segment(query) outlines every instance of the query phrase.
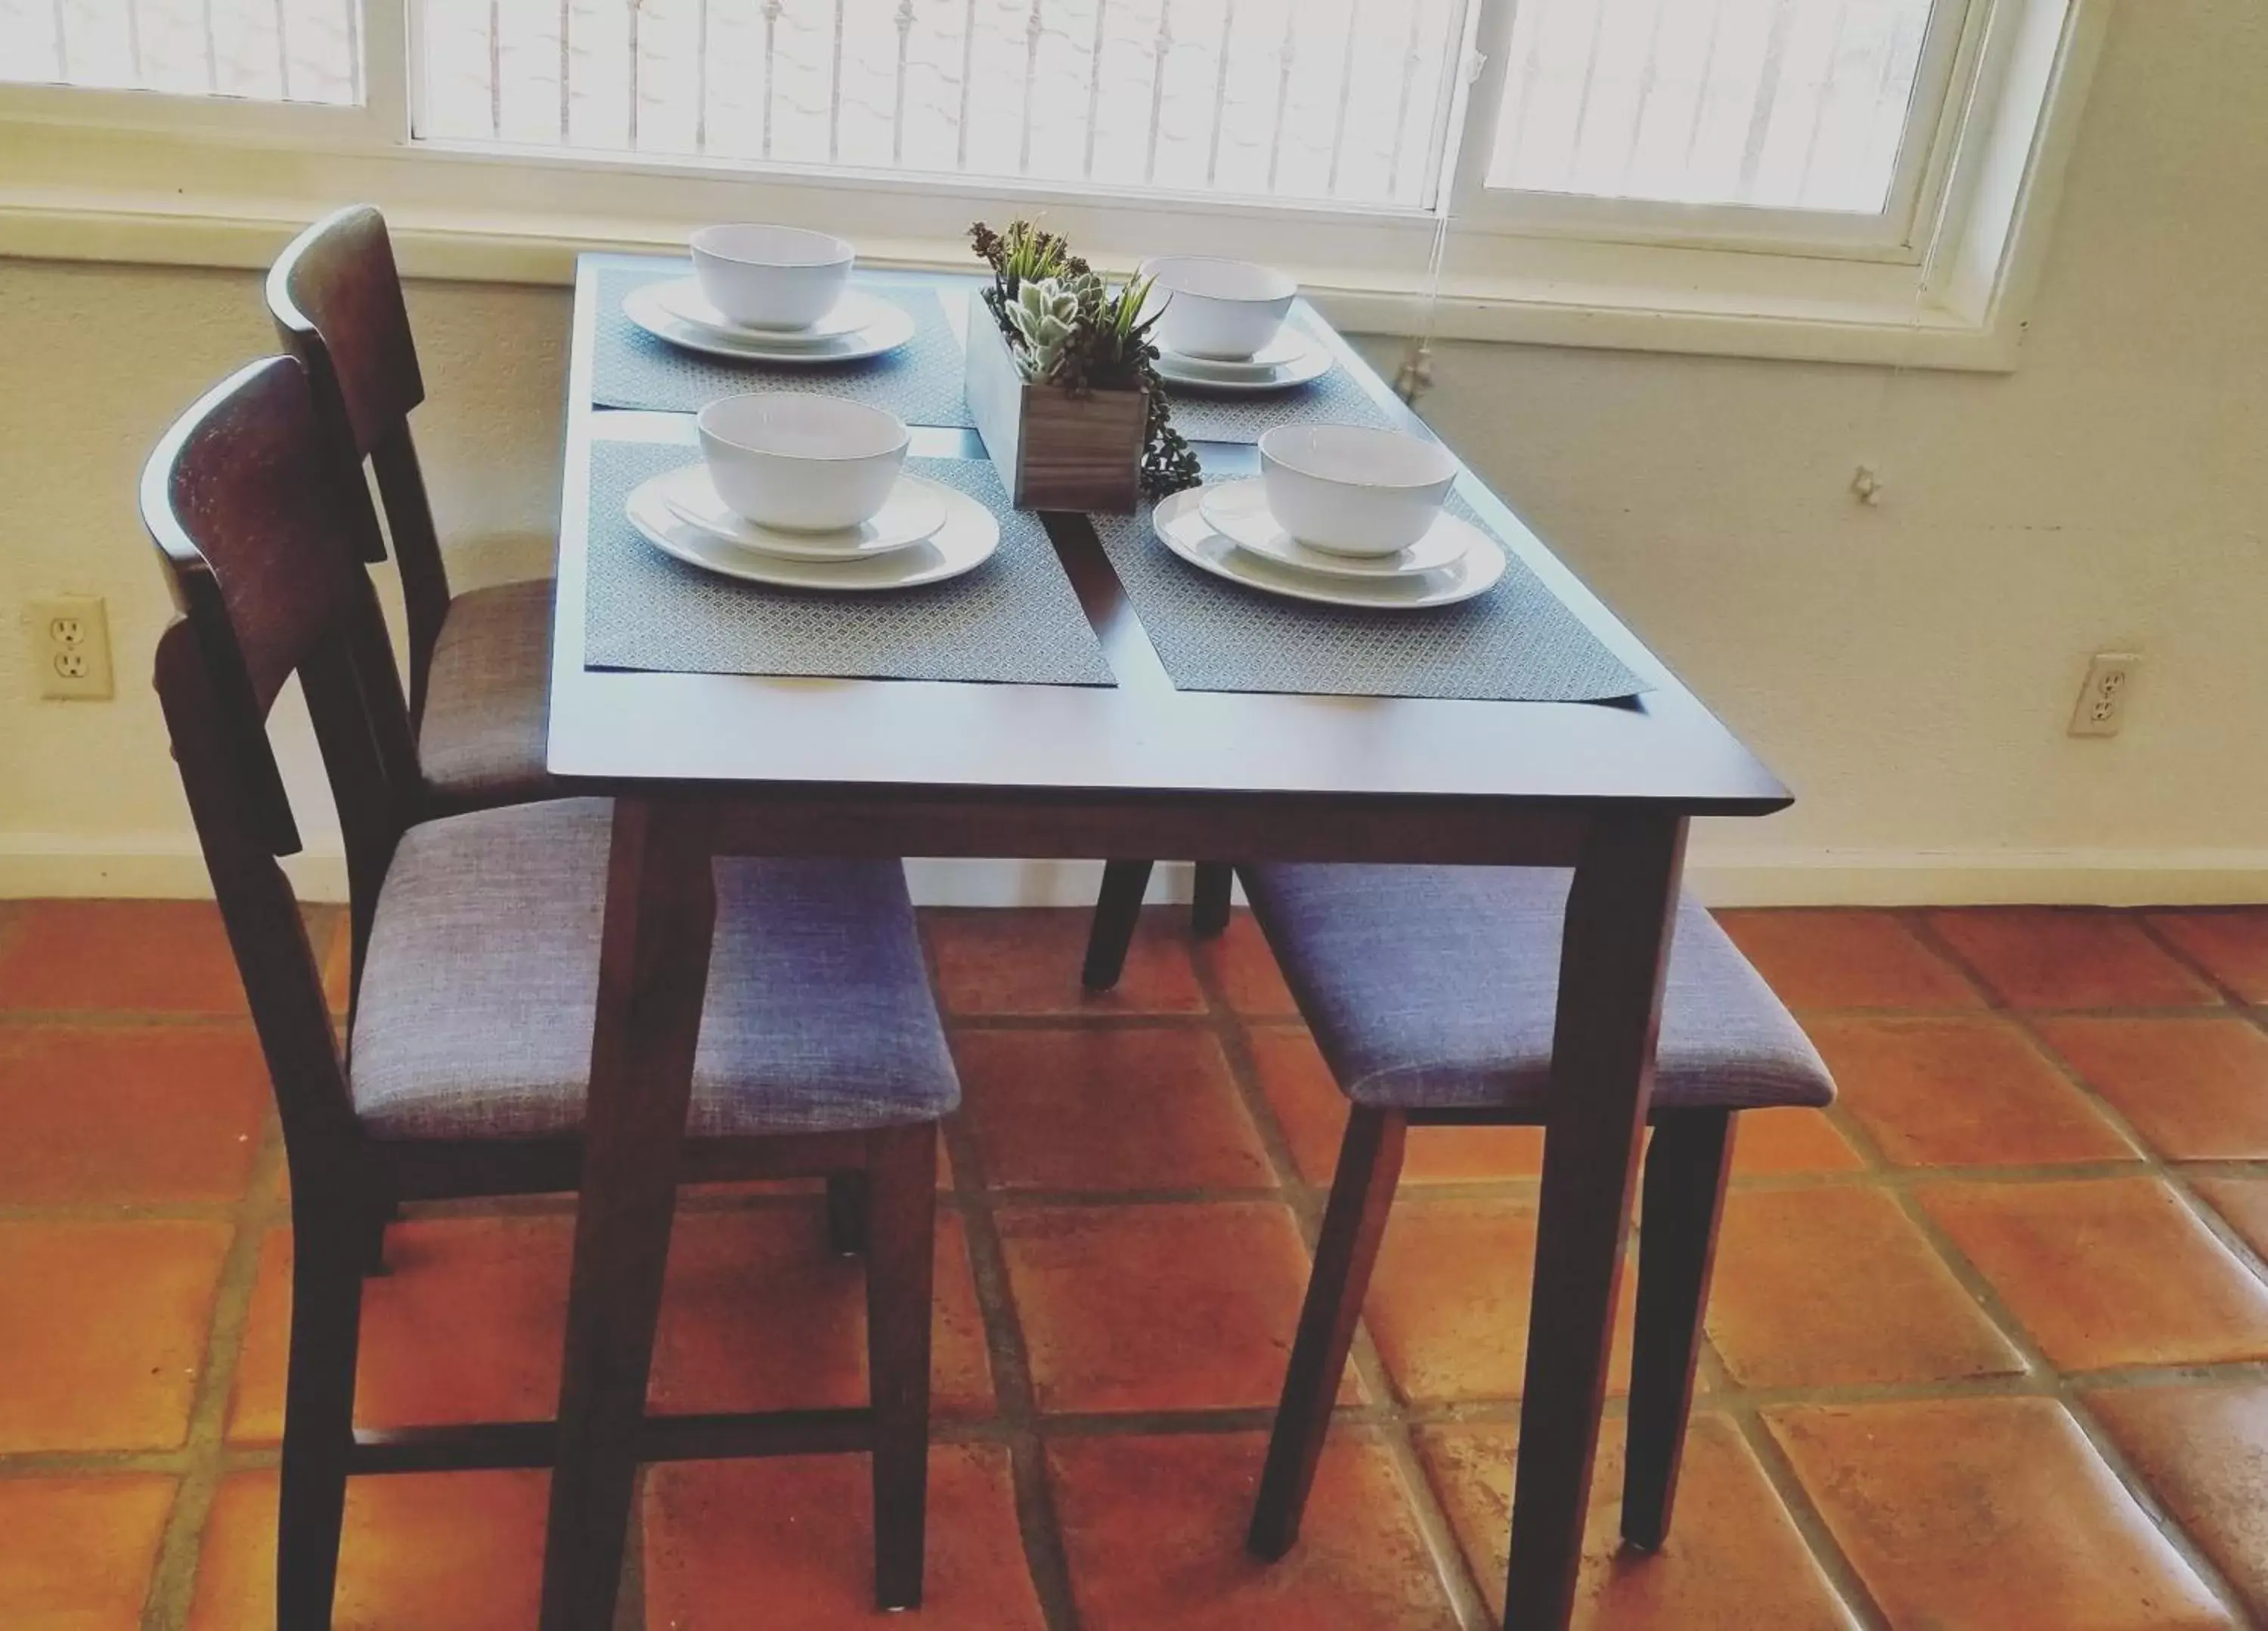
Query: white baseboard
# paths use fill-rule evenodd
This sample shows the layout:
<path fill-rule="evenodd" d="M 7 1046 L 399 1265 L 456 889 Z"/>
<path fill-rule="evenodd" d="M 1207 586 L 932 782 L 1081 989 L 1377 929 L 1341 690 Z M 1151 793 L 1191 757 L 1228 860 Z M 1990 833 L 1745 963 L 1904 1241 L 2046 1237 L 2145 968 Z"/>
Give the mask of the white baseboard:
<path fill-rule="evenodd" d="M 1689 860 L 1687 876 L 1695 891 L 1712 906 L 1896 906 L 2029 904 L 2125 907 L 2268 903 L 2268 849 L 2074 849 L 1778 850 L 1746 849 L 1697 850 Z"/>
<path fill-rule="evenodd" d="M 172 833 L 113 834 L 89 839 L 64 834 L 0 834 L 0 900 L 41 898 L 202 899 L 212 893 L 204 862 L 193 837 Z M 1100 861 L 981 860 L 956 858 L 909 861 L 909 885 L 920 904 L 969 907 L 1092 906 L 1103 871 Z M 346 900 L 346 870 L 341 851 L 319 848 L 285 860 L 285 868 L 304 900 L 336 901 Z M 1193 870 L 1186 863 L 1167 863 L 1155 869 L 1146 898 L 1155 902 L 1189 900 Z"/>
<path fill-rule="evenodd" d="M 1719 906 L 2052 904 L 2125 906 L 2268 903 L 2268 850 L 1992 849 L 1885 850 L 1699 849 L 1689 862 L 1688 879 L 1702 899 Z M 194 839 L 174 833 L 114 834 L 97 837 L 18 832 L 0 835 L 0 899 L 46 897 L 202 898 L 211 893 Z M 932 859 L 908 862 L 909 884 L 922 904 L 982 907 L 1092 905 L 1101 876 L 1100 862 Z M 318 849 L 285 863 L 304 899 L 344 900 L 345 866 L 337 851 Z M 1156 901 L 1188 900 L 1192 870 L 1184 863 L 1159 866 L 1147 897 Z"/>

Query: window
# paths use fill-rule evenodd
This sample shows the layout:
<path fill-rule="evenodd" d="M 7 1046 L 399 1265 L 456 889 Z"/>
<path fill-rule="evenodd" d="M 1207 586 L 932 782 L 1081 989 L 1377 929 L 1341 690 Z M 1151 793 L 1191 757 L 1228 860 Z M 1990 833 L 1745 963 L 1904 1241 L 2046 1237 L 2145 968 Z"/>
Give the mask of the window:
<path fill-rule="evenodd" d="M 1170 192 L 1430 207 L 1435 200 L 1467 0 L 428 0 L 422 11 L 418 135 L 441 140 L 1158 189 Z"/>
<path fill-rule="evenodd" d="M 1487 171 L 1490 187 L 1641 200 L 1876 214 L 1885 207 L 1912 112 L 1925 39 L 1938 7 L 1930 0 L 1526 0 L 1514 13 L 1504 99 Z"/>
<path fill-rule="evenodd" d="M 1177 249 L 1267 259 L 1292 269 L 1348 327 L 1444 335 L 1998 368 L 2012 364 L 2029 276 L 2110 0 L 0 0 L 0 253 L 104 254 L 184 232 L 225 264 L 262 264 L 285 228 L 348 196 L 384 203 L 411 269 L 458 277 L 563 278 L 578 247 L 663 246 L 700 221 L 762 216 L 843 231 L 875 258 L 960 264 L 971 216 L 1039 212 L 1108 267 Z"/>
<path fill-rule="evenodd" d="M 350 105 L 360 100 L 362 71 L 362 0 L 0 0 L 0 80 L 289 102 Z"/>
<path fill-rule="evenodd" d="M 1904 245 L 1943 170 L 1940 121 L 1961 62 L 1968 24 L 1992 9 L 1969 0 L 1516 0 L 1504 46 L 1499 109 L 1485 159 L 1485 206 L 1529 222 L 1558 220 L 1624 230 L 1666 229 L 1687 235 Z"/>

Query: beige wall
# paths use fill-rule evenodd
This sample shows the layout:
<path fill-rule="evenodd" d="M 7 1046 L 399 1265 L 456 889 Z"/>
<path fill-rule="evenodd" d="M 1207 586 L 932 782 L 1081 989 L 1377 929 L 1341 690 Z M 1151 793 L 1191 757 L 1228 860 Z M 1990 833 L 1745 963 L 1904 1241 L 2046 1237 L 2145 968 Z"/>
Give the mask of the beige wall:
<path fill-rule="evenodd" d="M 2020 371 L 1994 377 L 1480 345 L 1446 348 L 1427 416 L 1798 790 L 1794 812 L 1700 834 L 1696 862 L 1714 893 L 1747 898 L 2268 898 L 2268 15 L 2256 0 L 2136 0 L 2120 9 L 2098 74 Z M 130 509 L 134 471 L 163 422 L 216 376 L 269 343 L 253 278 L 246 275 L 0 261 L 0 605 L 63 589 L 109 597 L 122 688 L 112 705 L 32 702 L 18 623 L 0 618 L 0 890 L 181 887 L 189 840 L 144 675 L 167 606 Z M 411 297 L 432 397 L 417 429 L 460 577 L 469 583 L 541 569 L 554 510 L 566 299 L 563 290 L 422 286 Z M 2063 729 L 2088 653 L 2116 647 L 2146 656 L 2126 735 L 2113 742 L 2071 741 Z M 1888 493 L 1870 510 L 1848 492 L 1861 460 L 1881 467 Z"/>

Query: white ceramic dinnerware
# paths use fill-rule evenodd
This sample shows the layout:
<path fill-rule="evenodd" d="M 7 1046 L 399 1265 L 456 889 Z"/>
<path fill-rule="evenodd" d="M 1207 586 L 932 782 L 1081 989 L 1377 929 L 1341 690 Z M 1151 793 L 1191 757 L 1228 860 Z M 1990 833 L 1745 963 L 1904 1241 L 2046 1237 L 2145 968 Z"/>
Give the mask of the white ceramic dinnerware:
<path fill-rule="evenodd" d="M 856 255 L 852 244 L 830 234 L 787 226 L 742 224 L 706 226 L 692 234 L 690 246 L 696 280 L 707 302 L 731 322 L 755 328 L 786 330 L 806 329 L 828 315 L 843 295 Z"/>
<path fill-rule="evenodd" d="M 909 437 L 905 423 L 887 412 L 839 398 L 805 393 L 774 392 L 726 397 L 704 407 L 696 420 L 703 454 L 718 494 L 733 511 L 766 527 L 804 532 L 836 531 L 865 524 L 882 508 L 900 474 Z"/>
<path fill-rule="evenodd" d="M 691 464 L 659 479 L 658 493 L 675 517 L 726 542 L 788 558 L 838 561 L 869 558 L 922 542 L 939 530 L 946 518 L 948 488 L 902 473 L 879 511 L 857 527 L 828 532 L 784 531 L 762 525 L 733 511 L 718 493 L 705 465 Z"/>
<path fill-rule="evenodd" d="M 1199 569 L 1248 588 L 1318 604 L 1375 610 L 1425 610 L 1454 605 L 1486 593 L 1501 577 L 1506 567 L 1503 550 L 1483 536 L 1480 548 L 1469 548 L 1447 566 L 1432 571 L 1366 578 L 1322 576 L 1283 565 L 1247 550 L 1215 529 L 1203 516 L 1203 489 L 1176 494 L 1154 508 L 1152 523 L 1159 539 L 1171 553 Z"/>
<path fill-rule="evenodd" d="M 1349 555 L 1389 555 L 1414 545 L 1433 525 L 1455 478 L 1457 462 L 1442 444 L 1396 431 L 1351 426 L 1301 424 L 1274 427 L 1263 434 L 1258 444 L 1269 509 L 1289 533 L 1308 547 Z"/>
<path fill-rule="evenodd" d="M 893 309 L 889 303 L 858 289 L 845 290 L 831 309 L 811 325 L 794 330 L 755 328 L 734 323 L 708 300 L 696 278 L 681 278 L 652 284 L 654 303 L 673 318 L 721 336 L 769 350 L 806 348 L 860 334 L 886 320 Z"/>
<path fill-rule="evenodd" d="M 1304 571 L 1331 577 L 1376 579 L 1427 572 L 1452 565 L 1475 546 L 1494 547 L 1484 533 L 1459 518 L 1443 513 L 1425 535 L 1407 549 L 1389 555 L 1368 556 L 1336 555 L 1306 547 L 1290 535 L 1267 506 L 1264 484 L 1256 478 L 1210 484 L 1202 489 L 1201 512 L 1209 525 L 1246 550 Z"/>
<path fill-rule="evenodd" d="M 916 320 L 909 311 L 892 301 L 850 290 L 837 305 L 865 320 L 862 326 L 847 332 L 820 334 L 820 330 L 833 327 L 833 313 L 809 331 L 792 333 L 699 322 L 680 313 L 685 297 L 672 291 L 682 290 L 705 303 L 690 279 L 641 284 L 625 294 L 622 312 L 632 323 L 662 341 L 680 348 L 733 360 L 793 366 L 843 363 L 881 356 L 905 344 L 917 332 Z"/>
<path fill-rule="evenodd" d="M 1276 336 L 1245 362 L 1189 356 L 1162 349 L 1154 365 L 1161 378 L 1176 385 L 1209 392 L 1241 393 L 1280 391 L 1307 383 L 1329 372 L 1333 363 L 1328 349 L 1297 324 L 1286 322 Z"/>
<path fill-rule="evenodd" d="M 1248 362 L 1276 339 L 1297 294 L 1297 283 L 1286 275 L 1250 262 L 1198 256 L 1166 256 L 1145 261 L 1139 271 L 1154 278 L 1156 296 L 1166 301 L 1154 334 L 1162 349 L 1192 358 Z"/>
<path fill-rule="evenodd" d="M 649 479 L 632 491 L 625 503 L 626 518 L 637 532 L 659 550 L 698 569 L 741 580 L 801 590 L 841 592 L 877 592 L 914 588 L 953 578 L 983 565 L 998 549 L 1000 535 L 998 519 L 980 503 L 954 489 L 944 489 L 946 513 L 944 524 L 928 538 L 908 547 L 848 559 L 819 560 L 784 556 L 729 542 L 686 521 L 671 509 L 660 488 L 668 475 Z"/>

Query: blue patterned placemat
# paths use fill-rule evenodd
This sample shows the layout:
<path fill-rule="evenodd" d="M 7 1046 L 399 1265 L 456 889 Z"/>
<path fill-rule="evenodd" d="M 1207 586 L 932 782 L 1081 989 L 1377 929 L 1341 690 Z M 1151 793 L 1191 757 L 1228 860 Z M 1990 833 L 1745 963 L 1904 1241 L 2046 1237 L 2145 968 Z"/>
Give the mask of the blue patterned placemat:
<path fill-rule="evenodd" d="M 759 585 L 706 572 L 664 555 L 640 536 L 624 517 L 625 500 L 638 483 L 699 457 L 681 444 L 603 442 L 593 445 L 589 498 L 585 665 L 595 669 L 1103 686 L 1115 680 L 1094 634 L 1037 518 L 1011 510 L 989 461 L 922 459 L 907 468 L 971 495 L 999 518 L 1003 538 L 994 557 L 971 573 L 932 586 L 885 592 L 827 593 Z"/>
<path fill-rule="evenodd" d="M 1146 504 L 1133 517 L 1094 517 L 1097 534 L 1170 680 L 1182 690 L 1503 701 L 1596 702 L 1631 697 L 1650 688 L 1617 658 L 1509 550 L 1505 577 L 1486 594 L 1457 606 L 1418 611 L 1369 611 L 1302 602 L 1226 582 L 1184 562 L 1155 537 Z M 1462 500 L 1452 496 L 1450 511 L 1490 531 Z"/>
<path fill-rule="evenodd" d="M 1334 360 L 1330 372 L 1308 384 L 1285 391 L 1264 393 L 1208 392 L 1175 382 L 1167 386 L 1174 427 L 1190 441 L 1252 444 L 1274 426 L 1294 423 L 1338 423 L 1390 429 L 1397 422 L 1343 364 Z M 1302 317 L 1292 320 L 1314 337 L 1314 327 Z"/>
<path fill-rule="evenodd" d="M 887 410 L 913 426 L 972 427 L 963 397 L 961 348 L 933 290 L 854 278 L 854 286 L 906 308 L 917 320 L 914 338 L 893 354 L 862 361 L 806 366 L 777 366 L 733 361 L 673 346 L 646 333 L 623 314 L 622 298 L 637 286 L 690 276 L 690 262 L 658 261 L 648 267 L 608 268 L 598 273 L 596 333 L 592 393 L 594 405 L 614 408 L 695 412 L 722 397 L 755 391 L 801 391 L 838 396 Z"/>

